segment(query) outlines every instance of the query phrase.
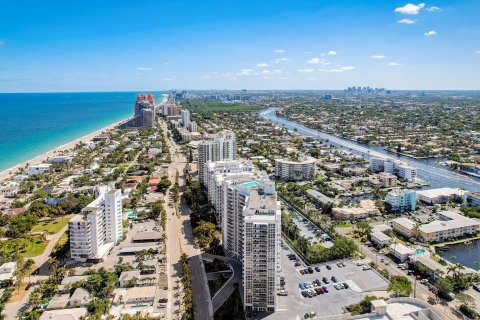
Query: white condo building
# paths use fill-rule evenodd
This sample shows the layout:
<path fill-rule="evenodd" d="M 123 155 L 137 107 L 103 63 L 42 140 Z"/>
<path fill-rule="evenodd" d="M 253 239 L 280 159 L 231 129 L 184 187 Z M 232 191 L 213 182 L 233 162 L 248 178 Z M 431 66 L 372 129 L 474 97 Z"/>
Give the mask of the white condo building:
<path fill-rule="evenodd" d="M 388 158 L 378 157 L 371 157 L 369 161 L 370 165 L 370 169 L 374 172 L 384 172 L 394 174 L 400 178 L 409 181 L 415 181 L 417 176 L 417 172 L 416 168 L 412 167 L 407 163 L 392 159 Z"/>
<path fill-rule="evenodd" d="M 275 174 L 277 178 L 284 180 L 299 181 L 312 180 L 315 178 L 316 170 L 316 160 L 315 158 L 303 156 L 297 161 L 293 161 L 286 159 L 275 159 Z"/>
<path fill-rule="evenodd" d="M 223 245 L 227 254 L 239 260 L 243 265 L 243 277 L 245 306 L 246 310 L 265 311 L 275 311 L 276 298 L 277 273 L 280 263 L 281 219 L 281 208 L 277 198 L 274 183 L 269 180 L 266 172 L 255 170 L 250 161 L 222 161 L 208 164 L 206 182 L 209 198 L 215 209 L 222 231 Z"/>
<path fill-rule="evenodd" d="M 186 109 L 182 110 L 181 111 L 181 120 L 183 127 L 184 127 L 188 128 L 190 123 L 190 111 Z"/>
<path fill-rule="evenodd" d="M 212 162 L 224 160 L 234 160 L 236 157 L 236 138 L 234 133 L 230 131 L 225 130 L 215 135 L 207 137 L 199 143 L 198 148 L 198 167 L 199 181 L 204 184 L 205 180 L 205 173 L 206 163 L 210 161 Z"/>
<path fill-rule="evenodd" d="M 96 192 L 97 198 L 82 210 L 81 214 L 77 215 L 69 221 L 70 244 L 71 258 L 77 261 L 96 260 L 100 259 L 109 252 L 111 248 L 121 240 L 123 235 L 122 220 L 122 212 L 121 191 L 113 189 L 107 191 L 99 189 L 100 191 Z"/>

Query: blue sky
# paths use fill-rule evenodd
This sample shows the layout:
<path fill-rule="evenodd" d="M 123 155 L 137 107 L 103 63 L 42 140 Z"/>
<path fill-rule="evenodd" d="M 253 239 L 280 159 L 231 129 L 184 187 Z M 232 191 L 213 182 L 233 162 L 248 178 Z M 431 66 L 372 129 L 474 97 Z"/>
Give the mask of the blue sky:
<path fill-rule="evenodd" d="M 480 0 L 417 2 L 386 0 L 315 0 L 169 1 L 12 1 L 0 0 L 0 92 L 112 91 L 125 90 L 158 90 L 174 88 L 204 89 L 208 88 L 245 89 L 341 89 L 351 85 L 383 87 L 394 89 L 480 89 Z"/>

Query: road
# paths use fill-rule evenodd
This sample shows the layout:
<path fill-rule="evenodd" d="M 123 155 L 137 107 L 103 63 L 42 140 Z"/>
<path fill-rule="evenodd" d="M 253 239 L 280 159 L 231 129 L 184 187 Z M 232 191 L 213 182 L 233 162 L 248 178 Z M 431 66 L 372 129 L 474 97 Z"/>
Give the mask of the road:
<path fill-rule="evenodd" d="M 192 231 L 190 223 L 190 211 L 183 199 L 180 203 L 178 216 L 175 209 L 166 204 L 167 216 L 167 254 L 168 274 L 168 284 L 169 288 L 167 308 L 167 319 L 178 319 L 182 311 L 180 300 L 182 295 L 181 284 L 181 271 L 180 257 L 183 252 L 190 257 L 189 261 L 192 271 L 195 312 L 195 319 L 200 320 L 206 320 L 213 319 L 213 310 L 206 277 L 201 258 L 201 252 L 194 244 Z M 169 175 L 171 182 L 175 181 L 176 172 L 178 171 L 179 175 L 179 181 L 180 197 L 183 193 L 185 184 L 184 171 L 187 161 L 185 156 L 180 152 L 180 148 L 172 139 L 168 139 L 167 142 L 172 158 L 172 163 L 169 168 Z M 160 120 L 160 124 L 165 133 L 169 131 L 164 120 Z M 167 192 L 167 203 L 172 202 L 170 192 Z"/>

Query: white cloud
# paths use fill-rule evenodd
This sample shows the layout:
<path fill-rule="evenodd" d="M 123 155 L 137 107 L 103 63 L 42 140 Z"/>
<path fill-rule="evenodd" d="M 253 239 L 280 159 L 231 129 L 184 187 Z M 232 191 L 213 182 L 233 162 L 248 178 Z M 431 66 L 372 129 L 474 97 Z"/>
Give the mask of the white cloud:
<path fill-rule="evenodd" d="M 283 53 L 287 52 L 283 49 L 278 49 L 274 50 L 274 53 Z"/>
<path fill-rule="evenodd" d="M 331 55 L 335 55 L 338 53 L 335 51 L 331 50 L 326 54 Z"/>
<path fill-rule="evenodd" d="M 437 33 L 435 30 L 430 30 L 432 31 L 425 32 L 424 35 L 428 37 L 434 36 L 438 34 Z"/>
<path fill-rule="evenodd" d="M 350 71 L 356 69 L 356 67 L 354 66 L 340 66 L 340 67 L 329 69 L 319 69 L 319 71 L 324 72 L 343 73 L 341 72 Z"/>
<path fill-rule="evenodd" d="M 437 12 L 442 10 L 442 9 L 436 6 L 432 6 L 428 8 L 425 9 L 428 11 L 433 12 Z"/>
<path fill-rule="evenodd" d="M 381 59 L 379 60 L 383 59 L 386 59 L 387 57 L 383 55 L 372 55 L 371 58 L 374 59 Z"/>
<path fill-rule="evenodd" d="M 325 61 L 325 60 L 318 57 L 315 57 L 307 61 L 307 63 L 312 64 L 316 64 L 329 65 L 330 63 Z"/>
<path fill-rule="evenodd" d="M 281 58 L 275 59 L 273 63 L 277 63 L 289 61 L 291 59 L 285 58 L 287 57 L 283 57 Z"/>
<path fill-rule="evenodd" d="M 410 15 L 415 15 L 419 14 L 420 10 L 425 7 L 425 3 L 421 3 L 417 5 L 409 3 L 402 7 L 397 7 L 394 11 L 398 13 Z"/>
<path fill-rule="evenodd" d="M 151 71 L 152 69 L 153 68 L 145 67 L 137 67 L 136 70 L 143 71 Z"/>
<path fill-rule="evenodd" d="M 402 66 L 402 64 L 395 62 L 391 62 L 387 64 L 390 66 L 397 67 L 398 66 Z"/>
<path fill-rule="evenodd" d="M 238 73 L 237 74 L 237 75 L 242 76 L 248 76 L 254 74 L 254 70 L 250 69 L 243 69 Z"/>
<path fill-rule="evenodd" d="M 262 67 L 260 68 L 268 67 L 268 64 L 266 63 L 261 62 L 263 63 L 257 63 L 257 67 Z"/>
<path fill-rule="evenodd" d="M 304 69 L 299 69 L 298 72 L 303 73 L 311 73 L 315 71 L 314 69 L 306 68 Z"/>
<path fill-rule="evenodd" d="M 403 24 L 415 24 L 416 22 L 416 20 L 415 19 L 405 18 L 400 20 L 399 20 L 396 22 Z"/>
<path fill-rule="evenodd" d="M 265 69 L 261 71 L 261 74 L 266 75 L 282 74 L 283 72 L 283 70 L 279 69 L 271 70 Z"/>

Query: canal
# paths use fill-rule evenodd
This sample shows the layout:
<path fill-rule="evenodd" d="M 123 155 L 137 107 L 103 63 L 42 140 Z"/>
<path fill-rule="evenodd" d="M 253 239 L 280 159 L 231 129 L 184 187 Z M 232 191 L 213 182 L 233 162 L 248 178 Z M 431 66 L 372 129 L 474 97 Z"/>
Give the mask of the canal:
<path fill-rule="evenodd" d="M 370 146 L 346 139 L 341 138 L 336 136 L 306 127 L 298 123 L 283 118 L 276 115 L 277 108 L 270 108 L 260 113 L 263 118 L 276 124 L 284 126 L 288 130 L 296 130 L 297 133 L 304 136 L 309 136 L 318 139 L 328 140 L 328 143 L 340 147 L 353 153 L 361 155 L 367 159 L 372 156 L 378 156 L 387 157 L 400 160 L 404 162 L 408 163 L 417 169 L 417 176 L 421 179 L 431 182 L 429 188 L 437 188 L 444 187 L 461 188 L 467 191 L 480 191 L 480 178 L 472 177 L 455 172 L 449 170 L 436 164 L 437 159 L 415 159 L 389 152 L 378 146 Z"/>

